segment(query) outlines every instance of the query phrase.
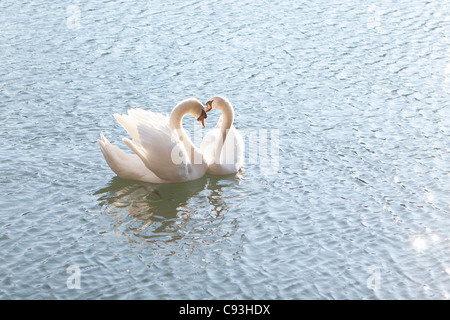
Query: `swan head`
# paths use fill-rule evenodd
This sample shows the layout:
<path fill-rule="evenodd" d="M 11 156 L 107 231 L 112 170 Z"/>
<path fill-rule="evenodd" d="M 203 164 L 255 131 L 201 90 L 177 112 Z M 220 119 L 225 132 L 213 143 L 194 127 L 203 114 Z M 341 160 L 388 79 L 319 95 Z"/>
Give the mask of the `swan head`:
<path fill-rule="evenodd" d="M 230 102 L 225 98 L 220 96 L 217 96 L 212 98 L 207 102 L 206 103 L 206 112 L 212 111 L 210 110 L 212 109 L 216 109 L 221 110 L 225 107 L 229 107 L 230 106 Z"/>
<path fill-rule="evenodd" d="M 195 117 L 197 121 L 201 122 L 202 125 L 205 129 L 205 119 L 207 118 L 207 114 L 203 105 L 198 99 L 194 98 L 189 98 L 191 99 L 184 100 L 187 102 L 188 108 L 187 112 Z"/>
<path fill-rule="evenodd" d="M 199 114 L 198 118 L 197 116 L 197 121 L 201 122 L 203 127 L 204 129 L 205 127 L 205 119 L 207 118 L 207 114 L 205 110 L 202 105 L 200 116 Z"/>
<path fill-rule="evenodd" d="M 193 116 L 197 119 L 197 121 L 201 122 L 203 127 L 205 127 L 205 120 L 207 117 L 207 115 L 203 105 L 198 99 L 194 98 L 188 98 L 178 103 L 172 111 L 170 118 L 171 127 L 176 128 L 181 128 L 181 122 L 183 118 L 187 113 Z"/>

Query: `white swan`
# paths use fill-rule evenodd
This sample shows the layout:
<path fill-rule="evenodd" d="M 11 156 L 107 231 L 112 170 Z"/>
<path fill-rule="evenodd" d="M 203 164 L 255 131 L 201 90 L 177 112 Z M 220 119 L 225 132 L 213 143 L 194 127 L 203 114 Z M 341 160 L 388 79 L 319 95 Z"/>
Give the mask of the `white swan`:
<path fill-rule="evenodd" d="M 178 103 L 172 111 L 170 118 L 164 115 L 141 109 L 131 109 L 124 115 L 114 114 L 115 119 L 122 125 L 133 139 L 124 138 L 121 140 L 136 154 L 130 154 L 111 144 L 101 132 L 101 138 L 98 142 L 106 161 L 112 170 L 121 178 L 154 183 L 172 183 L 189 181 L 201 178 L 206 172 L 208 166 L 199 149 L 195 147 L 182 126 L 182 119 L 187 114 L 191 114 L 204 126 L 204 120 L 207 116 L 202 103 L 193 97 Z"/>
<path fill-rule="evenodd" d="M 206 104 L 208 113 L 211 109 L 216 109 L 223 112 L 217 123 L 216 127 L 208 132 L 205 136 L 201 144 L 200 149 L 205 159 L 208 163 L 207 173 L 217 175 L 223 175 L 235 173 L 243 166 L 244 158 L 244 141 L 241 134 L 233 125 L 234 117 L 234 111 L 230 102 L 225 97 L 217 96 L 210 99 Z"/>

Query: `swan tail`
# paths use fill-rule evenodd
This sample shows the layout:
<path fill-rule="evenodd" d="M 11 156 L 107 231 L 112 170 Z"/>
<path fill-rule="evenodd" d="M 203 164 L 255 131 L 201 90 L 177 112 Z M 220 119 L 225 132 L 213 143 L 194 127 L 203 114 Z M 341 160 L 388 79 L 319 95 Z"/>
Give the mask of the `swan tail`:
<path fill-rule="evenodd" d="M 103 155 L 107 163 L 113 172 L 118 176 L 125 179 L 136 180 L 155 183 L 160 183 L 164 182 L 147 168 L 137 155 L 127 153 L 116 146 L 112 145 L 104 135 L 103 133 L 100 133 L 100 139 L 97 140 Z"/>
<path fill-rule="evenodd" d="M 102 152 L 106 161 L 112 170 L 116 173 L 121 170 L 119 170 L 119 163 L 122 159 L 123 161 L 123 156 L 116 146 L 113 146 L 104 135 L 101 131 L 100 135 L 100 139 L 98 140 L 97 141 L 100 146 Z"/>

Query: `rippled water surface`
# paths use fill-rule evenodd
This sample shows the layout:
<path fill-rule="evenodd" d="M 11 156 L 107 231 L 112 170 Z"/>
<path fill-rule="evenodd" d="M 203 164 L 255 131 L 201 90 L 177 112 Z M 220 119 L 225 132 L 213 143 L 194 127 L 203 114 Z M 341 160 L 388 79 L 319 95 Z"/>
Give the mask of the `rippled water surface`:
<path fill-rule="evenodd" d="M 450 295 L 450 179 L 450 3 L 446 1 L 223 1 L 0 1 L 0 299 L 448 299 Z M 228 97 L 235 107 L 237 128 L 258 138 L 247 141 L 245 170 L 235 176 L 210 176 L 188 183 L 159 186 L 120 179 L 108 167 L 96 142 L 101 130 L 115 144 L 126 149 L 120 139 L 128 135 L 111 116 L 136 106 L 168 114 L 181 99 L 194 96 L 204 101 L 217 93 Z M 187 130 L 201 130 L 191 117 L 184 120 Z M 214 126 L 219 116 L 211 111 L 206 130 Z"/>

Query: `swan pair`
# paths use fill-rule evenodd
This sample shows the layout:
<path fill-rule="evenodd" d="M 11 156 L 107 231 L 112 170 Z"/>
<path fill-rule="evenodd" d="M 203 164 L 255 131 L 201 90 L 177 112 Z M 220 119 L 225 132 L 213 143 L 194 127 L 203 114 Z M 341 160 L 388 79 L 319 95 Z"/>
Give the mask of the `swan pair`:
<path fill-rule="evenodd" d="M 130 154 L 111 144 L 101 132 L 101 139 L 97 140 L 106 161 L 112 170 L 121 178 L 153 183 L 174 183 L 194 180 L 202 177 L 206 173 L 220 175 L 236 173 L 243 166 L 243 157 L 244 145 L 242 136 L 233 125 L 234 117 L 234 111 L 230 102 L 224 97 L 217 96 L 210 99 L 206 104 L 206 111 L 199 99 L 191 98 L 182 101 L 175 106 L 169 117 L 161 114 L 137 108 L 128 110 L 127 114 L 114 114 L 115 119 L 124 127 L 132 139 L 125 138 L 121 139 L 135 154 Z M 222 114 L 215 128 L 210 131 L 205 135 L 199 149 L 194 145 L 182 125 L 182 121 L 185 115 L 189 114 L 193 116 L 205 126 L 205 120 L 210 109 L 220 110 Z"/>

